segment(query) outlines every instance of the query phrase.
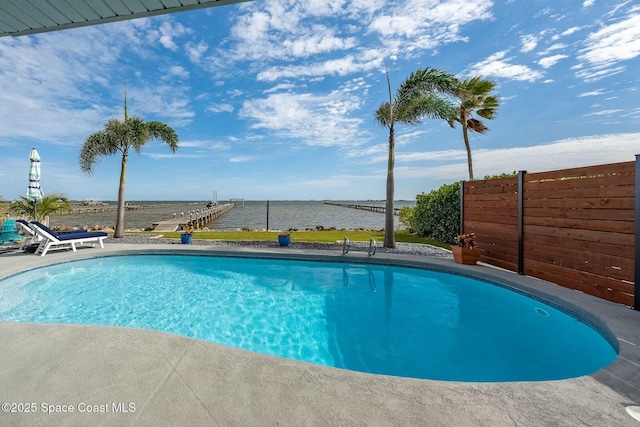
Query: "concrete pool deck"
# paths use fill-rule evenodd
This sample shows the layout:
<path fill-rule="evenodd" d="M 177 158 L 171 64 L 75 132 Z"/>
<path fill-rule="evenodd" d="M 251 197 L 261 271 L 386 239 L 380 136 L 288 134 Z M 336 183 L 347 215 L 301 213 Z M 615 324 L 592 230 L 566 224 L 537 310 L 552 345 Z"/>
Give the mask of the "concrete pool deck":
<path fill-rule="evenodd" d="M 149 330 L 96 326 L 0 322 L 0 426 L 78 425 L 165 426 L 366 425 L 395 426 L 640 426 L 626 411 L 625 407 L 640 405 L 640 313 L 629 308 L 548 283 L 486 266 L 458 266 L 450 259 L 379 253 L 372 260 L 363 252 L 317 251 L 283 248 L 236 248 L 172 245 L 137 245 L 107 243 L 104 248 L 80 248 L 77 253 L 68 251 L 52 252 L 42 257 L 17 252 L 0 255 L 0 277 L 40 266 L 84 258 L 131 253 L 176 252 L 251 255 L 284 255 L 295 258 L 331 258 L 349 261 L 369 261 L 431 266 L 460 271 L 544 293 L 552 299 L 567 302 L 594 315 L 605 323 L 618 339 L 621 354 L 611 365 L 591 375 L 565 380 L 540 382 L 472 383 L 419 380 L 362 373 L 315 365 L 243 351 L 215 344 Z M 11 408 L 21 412 L 5 412 L 5 403 L 14 404 Z"/>

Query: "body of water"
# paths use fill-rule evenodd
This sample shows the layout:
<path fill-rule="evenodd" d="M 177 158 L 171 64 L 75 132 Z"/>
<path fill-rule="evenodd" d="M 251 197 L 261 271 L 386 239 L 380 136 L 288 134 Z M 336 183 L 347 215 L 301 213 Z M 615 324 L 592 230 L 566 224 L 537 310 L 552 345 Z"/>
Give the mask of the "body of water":
<path fill-rule="evenodd" d="M 326 204 L 322 201 L 270 201 L 267 212 L 267 201 L 247 201 L 237 203 L 235 208 L 208 224 L 208 228 L 218 230 L 233 230 L 246 228 L 254 230 L 268 229 L 272 230 L 295 229 L 304 230 L 318 227 L 344 229 L 355 229 L 362 228 L 378 230 L 384 228 L 384 214 Z M 188 212 L 204 208 L 207 201 L 180 202 L 170 201 L 128 201 L 127 203 L 154 206 L 150 208 L 125 212 L 125 229 L 144 229 L 152 227 L 152 223 L 173 218 L 174 214 L 188 216 Z M 116 211 L 106 212 L 86 213 L 56 216 L 50 217 L 50 226 L 90 227 L 99 226 L 114 228 L 116 220 Z M 359 201 L 360 205 L 384 206 L 385 201 Z M 396 201 L 394 207 L 415 206 L 415 201 Z M 395 223 L 396 229 L 400 224 L 396 215 Z M 115 202 L 110 202 L 109 207 L 115 207 Z M 344 203 L 355 203 L 355 201 L 344 201 Z"/>

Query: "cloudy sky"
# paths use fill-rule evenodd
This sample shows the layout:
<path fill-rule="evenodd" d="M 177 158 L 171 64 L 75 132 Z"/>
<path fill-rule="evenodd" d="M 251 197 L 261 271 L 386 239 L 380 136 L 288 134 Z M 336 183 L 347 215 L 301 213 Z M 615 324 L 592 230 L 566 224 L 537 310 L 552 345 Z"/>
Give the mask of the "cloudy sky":
<path fill-rule="evenodd" d="M 79 169 L 78 154 L 87 136 L 102 129 L 108 118 L 123 118 L 123 95 L 127 85 L 129 114 L 170 124 L 179 135 L 180 146 L 175 155 L 159 141 L 150 141 L 139 155 L 131 154 L 127 174 L 127 200 L 207 200 L 217 191 L 218 199 L 384 199 L 389 131 L 374 122 L 375 109 L 388 98 L 384 69 L 388 66 L 393 92 L 412 71 L 427 67 L 442 68 L 461 78 L 479 76 L 495 81 L 500 104 L 497 118 L 487 122 L 489 133 L 471 136 L 475 177 L 519 170 L 533 172 L 632 160 L 640 151 L 640 6 L 636 1 L 596 0 L 331 0 L 259 0 L 239 4 L 29 36 L 0 38 L 0 197 L 8 201 L 26 193 L 31 147 L 37 148 L 42 158 L 42 185 L 45 193 L 60 192 L 73 199 L 116 200 L 120 157 L 104 157 L 90 176 Z M 461 127 L 451 129 L 441 121 L 426 119 L 418 126 L 399 126 L 396 130 L 396 199 L 415 199 L 415 195 L 468 177 Z"/>

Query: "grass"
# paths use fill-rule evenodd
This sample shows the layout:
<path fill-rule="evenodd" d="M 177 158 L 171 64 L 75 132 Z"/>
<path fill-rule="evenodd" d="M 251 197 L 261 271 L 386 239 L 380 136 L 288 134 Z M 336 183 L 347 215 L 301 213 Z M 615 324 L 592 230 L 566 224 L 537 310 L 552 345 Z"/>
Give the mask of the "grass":
<path fill-rule="evenodd" d="M 350 241 L 357 241 L 368 242 L 372 236 L 377 242 L 382 243 L 384 240 L 384 231 L 336 230 L 325 230 L 323 231 L 297 231 L 291 232 L 292 242 L 333 243 L 344 240 L 344 237 L 348 237 Z M 273 241 L 277 240 L 277 231 L 197 231 L 193 234 L 194 239 L 238 241 Z M 450 244 L 427 238 L 422 237 L 402 231 L 397 231 L 395 235 L 396 242 L 409 243 L 417 243 L 428 244 L 449 249 Z M 179 239 L 181 232 L 163 232 L 162 235 L 167 238 L 174 238 Z M 142 234 L 157 235 L 158 233 L 151 232 L 137 233 L 127 232 L 127 234 Z"/>

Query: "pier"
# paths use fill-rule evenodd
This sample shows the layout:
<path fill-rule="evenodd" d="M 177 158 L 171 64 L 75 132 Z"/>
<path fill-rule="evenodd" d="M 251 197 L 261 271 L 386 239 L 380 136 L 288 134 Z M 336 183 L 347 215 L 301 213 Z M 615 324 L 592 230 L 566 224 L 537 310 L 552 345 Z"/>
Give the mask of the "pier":
<path fill-rule="evenodd" d="M 201 228 L 213 220 L 219 217 L 236 206 L 233 204 L 223 204 L 221 205 L 216 205 L 208 208 L 204 208 L 193 211 L 186 214 L 174 214 L 174 218 L 167 220 L 153 223 L 154 231 L 169 232 L 177 231 L 180 229 L 187 229 L 190 227 L 196 228 Z"/>
<path fill-rule="evenodd" d="M 103 204 L 101 205 L 85 205 L 81 207 L 74 207 L 69 211 L 57 213 L 56 215 L 72 215 L 86 213 L 117 212 L 117 205 L 109 205 Z M 171 206 L 168 204 L 157 204 L 143 205 L 125 204 L 124 211 L 131 211 Z"/>
<path fill-rule="evenodd" d="M 334 201 L 324 201 L 325 204 L 349 208 L 364 210 L 373 212 L 384 213 L 386 212 L 386 207 L 382 206 L 361 205 L 357 203 L 353 204 L 333 202 Z M 394 208 L 394 215 L 399 215 L 400 208 Z"/>

